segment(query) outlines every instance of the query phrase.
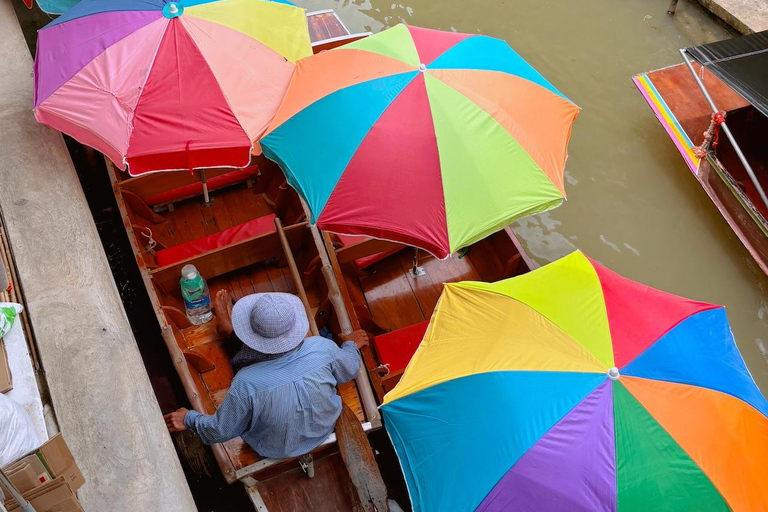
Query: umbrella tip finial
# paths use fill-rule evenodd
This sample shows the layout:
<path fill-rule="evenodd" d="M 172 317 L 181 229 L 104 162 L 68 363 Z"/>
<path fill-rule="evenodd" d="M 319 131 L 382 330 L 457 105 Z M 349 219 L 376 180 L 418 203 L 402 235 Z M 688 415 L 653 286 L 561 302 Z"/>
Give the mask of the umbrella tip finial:
<path fill-rule="evenodd" d="M 177 14 L 179 10 L 177 5 L 175 3 L 171 3 L 169 6 L 169 12 L 172 14 Z"/>
<path fill-rule="evenodd" d="M 423 73 L 424 72 L 425 72 L 427 68 L 425 64 L 423 63 L 422 62 L 419 66 L 419 71 Z"/>
<path fill-rule="evenodd" d="M 620 373 L 618 368 L 614 366 L 607 371 L 607 377 L 611 380 L 618 380 L 620 376 Z"/>

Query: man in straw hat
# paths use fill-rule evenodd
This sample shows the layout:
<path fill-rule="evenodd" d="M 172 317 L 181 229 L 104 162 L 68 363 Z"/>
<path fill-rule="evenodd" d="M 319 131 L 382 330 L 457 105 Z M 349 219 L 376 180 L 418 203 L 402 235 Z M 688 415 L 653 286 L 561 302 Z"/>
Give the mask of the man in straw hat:
<path fill-rule="evenodd" d="M 216 295 L 215 306 L 220 334 L 236 339 L 242 348 L 233 359 L 233 368 L 236 373 L 225 399 L 214 415 L 206 415 L 182 408 L 164 417 L 170 432 L 192 430 L 207 444 L 220 443 L 241 436 L 261 457 L 282 458 L 298 457 L 308 453 L 321 444 L 333 430 L 342 409 L 342 402 L 336 391 L 336 385 L 352 380 L 358 371 L 360 363 L 357 348 L 368 343 L 365 333 L 357 330 L 340 348 L 332 341 L 322 337 L 307 337 L 309 325 L 301 300 L 295 296 L 283 293 L 263 293 L 246 296 L 232 306 L 229 292 L 223 291 Z"/>

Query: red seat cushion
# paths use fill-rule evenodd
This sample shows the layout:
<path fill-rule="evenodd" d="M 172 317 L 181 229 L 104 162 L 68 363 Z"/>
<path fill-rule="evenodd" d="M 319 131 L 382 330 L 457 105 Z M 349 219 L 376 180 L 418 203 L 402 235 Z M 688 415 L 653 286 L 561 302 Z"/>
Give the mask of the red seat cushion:
<path fill-rule="evenodd" d="M 360 271 L 393 254 L 399 252 L 403 248 L 397 248 L 391 250 L 382 252 L 356 259 L 354 262 L 356 266 Z M 336 235 L 343 247 L 367 241 L 371 239 L 370 237 L 337 234 Z"/>
<path fill-rule="evenodd" d="M 427 321 L 402 328 L 383 335 L 375 336 L 373 341 L 380 363 L 389 365 L 389 370 L 393 373 L 405 369 L 410 360 L 421 342 L 428 327 L 430 321 Z"/>
<path fill-rule="evenodd" d="M 182 260 L 196 256 L 215 249 L 240 242 L 267 233 L 275 231 L 274 214 L 270 214 L 245 223 L 205 237 L 159 251 L 156 255 L 157 265 L 166 266 Z"/>
<path fill-rule="evenodd" d="M 145 199 L 145 203 L 150 206 L 169 203 L 192 197 L 197 196 L 202 194 L 202 182 L 198 182 L 154 195 Z M 219 189 L 239 182 L 243 182 L 259 175 L 259 170 L 257 166 L 251 166 L 214 177 L 207 180 L 209 191 Z"/>

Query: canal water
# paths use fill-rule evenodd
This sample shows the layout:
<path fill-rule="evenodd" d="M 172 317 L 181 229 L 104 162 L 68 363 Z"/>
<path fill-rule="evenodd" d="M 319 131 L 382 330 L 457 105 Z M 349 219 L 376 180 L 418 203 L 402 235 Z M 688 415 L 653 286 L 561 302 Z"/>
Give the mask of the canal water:
<path fill-rule="evenodd" d="M 546 263 L 578 249 L 626 277 L 669 292 L 725 306 L 741 351 L 759 387 L 768 394 L 768 281 L 707 197 L 631 80 L 632 75 L 682 62 L 677 49 L 727 38 L 733 35 L 694 2 L 681 1 L 674 16 L 665 15 L 669 0 L 483 0 L 467 1 L 401 0 L 345 0 L 338 5 L 328 0 L 299 0 L 299 4 L 313 10 L 334 7 L 350 30 L 378 32 L 402 22 L 422 27 L 488 35 L 503 39 L 582 109 L 573 129 L 567 165 L 567 202 L 557 210 L 520 221 L 513 228 L 536 261 Z"/>

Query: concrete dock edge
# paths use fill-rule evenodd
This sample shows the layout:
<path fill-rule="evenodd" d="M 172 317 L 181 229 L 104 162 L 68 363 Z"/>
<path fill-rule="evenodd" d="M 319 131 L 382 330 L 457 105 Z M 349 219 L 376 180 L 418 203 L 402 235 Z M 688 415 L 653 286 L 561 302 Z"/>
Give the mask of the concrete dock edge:
<path fill-rule="evenodd" d="M 86 512 L 190 512 L 196 509 L 137 348 L 87 204 L 61 134 L 37 123 L 33 116 L 33 64 L 11 3 L 16 0 L 0 1 L 0 62 L 4 66 L 0 78 L 0 209 L 3 214 L 54 407 L 60 427 L 88 483 L 78 492 Z"/>
<path fill-rule="evenodd" d="M 768 0 L 698 0 L 700 4 L 721 20 L 742 34 L 748 34 L 762 31 L 768 29 Z"/>

